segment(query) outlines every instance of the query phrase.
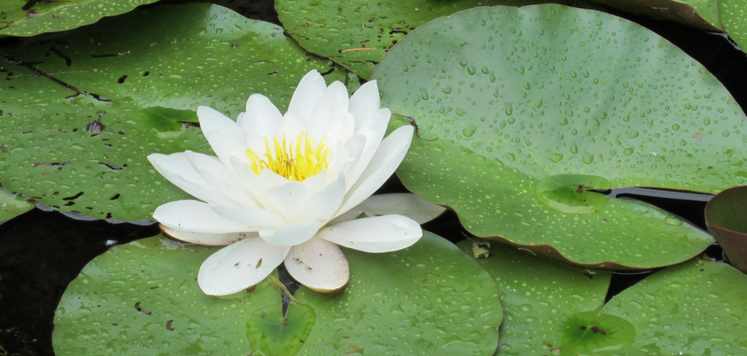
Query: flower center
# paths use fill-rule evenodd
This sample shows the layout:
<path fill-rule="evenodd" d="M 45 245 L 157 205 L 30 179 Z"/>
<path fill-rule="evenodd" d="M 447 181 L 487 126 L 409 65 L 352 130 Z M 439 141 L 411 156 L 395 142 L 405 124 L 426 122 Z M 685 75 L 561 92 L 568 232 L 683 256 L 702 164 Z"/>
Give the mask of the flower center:
<path fill-rule="evenodd" d="M 329 149 L 323 141 L 316 143 L 313 140 L 307 133 L 303 132 L 296 137 L 295 140 L 289 142 L 285 136 L 277 136 L 273 138 L 265 137 L 264 140 L 265 151 L 263 156 L 259 156 L 251 149 L 247 149 L 246 154 L 251 163 L 251 168 L 254 173 L 258 174 L 264 169 L 269 169 L 276 173 L 290 180 L 298 181 L 302 181 L 315 175 L 324 170 L 328 167 L 328 163 Z"/>

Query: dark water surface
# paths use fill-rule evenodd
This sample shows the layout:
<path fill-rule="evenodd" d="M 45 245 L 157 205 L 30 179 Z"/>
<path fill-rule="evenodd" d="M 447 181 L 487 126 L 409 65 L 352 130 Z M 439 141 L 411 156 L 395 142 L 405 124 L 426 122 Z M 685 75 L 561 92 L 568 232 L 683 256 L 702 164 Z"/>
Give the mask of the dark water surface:
<path fill-rule="evenodd" d="M 128 224 L 115 225 L 100 221 L 87 222 L 73 220 L 60 214 L 36 209 L 0 226 L 0 356 L 17 355 L 52 355 L 51 336 L 54 310 L 66 286 L 79 272 L 86 263 L 113 245 L 158 234 L 157 226 L 139 226 Z M 747 77 L 747 56 L 739 51 L 723 36 L 692 29 L 676 24 L 618 14 L 650 28 L 673 42 L 707 67 L 731 92 L 743 108 L 747 108 L 747 93 L 745 81 Z M 657 197 L 642 191 L 612 192 L 623 193 L 620 197 L 641 199 L 674 213 L 703 228 L 703 215 L 704 199 L 682 200 Z M 224 0 L 216 2 L 230 7 L 249 17 L 278 23 L 271 0 Z M 446 214 L 424 227 L 455 242 L 468 236 L 452 212 Z M 645 277 L 647 273 L 615 274 L 608 298 Z M 395 177 L 382 190 L 390 192 L 405 190 Z M 722 250 L 715 246 L 706 251 L 711 257 L 720 258 Z"/>

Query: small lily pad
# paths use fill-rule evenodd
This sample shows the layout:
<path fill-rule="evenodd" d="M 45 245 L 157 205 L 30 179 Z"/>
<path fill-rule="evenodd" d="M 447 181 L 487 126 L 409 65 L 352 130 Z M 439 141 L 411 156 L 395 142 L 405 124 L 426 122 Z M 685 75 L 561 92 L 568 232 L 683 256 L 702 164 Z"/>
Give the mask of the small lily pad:
<path fill-rule="evenodd" d="M 19 198 L 15 195 L 1 189 L 0 190 L 0 224 L 5 222 L 32 209 L 33 209 L 34 205 L 26 201 Z"/>
<path fill-rule="evenodd" d="M 585 266 L 609 268 L 649 268 L 681 263 L 699 254 L 714 241 L 710 235 L 675 217 L 648 204 L 605 196 L 601 192 L 612 188 L 645 187 L 712 193 L 747 181 L 747 122 L 744 112 L 726 89 L 704 67 L 669 42 L 644 27 L 604 12 L 557 5 L 534 5 L 516 8 L 503 6 L 470 9 L 423 24 L 396 45 L 375 69 L 374 78 L 379 80 L 384 105 L 414 121 L 419 131 L 398 174 L 406 187 L 430 201 L 454 209 L 465 228 L 478 237 L 502 240 Z"/>
<path fill-rule="evenodd" d="M 345 250 L 352 273 L 350 285 L 337 295 L 326 295 L 300 289 L 283 315 L 282 290 L 275 281 L 269 280 L 246 292 L 223 298 L 206 296 L 197 288 L 196 277 L 200 263 L 217 248 L 185 245 L 160 237 L 154 237 L 115 247 L 91 261 L 65 291 L 55 316 L 54 348 L 57 355 L 145 355 L 156 354 L 193 355 L 242 355 L 249 354 L 280 355 L 338 355 L 359 353 L 384 354 L 490 354 L 496 349 L 502 313 L 494 280 L 477 263 L 441 237 L 428 233 L 413 247 L 396 253 L 368 254 Z"/>
<path fill-rule="evenodd" d="M 706 205 L 705 214 L 705 220 L 709 230 L 714 235 L 732 264 L 742 271 L 747 273 L 747 214 L 745 213 L 747 206 L 747 185 L 731 188 L 719 193 Z"/>
<path fill-rule="evenodd" d="M 618 355 L 631 346 L 635 338 L 635 330 L 632 324 L 621 317 L 605 314 L 599 311 L 589 311 L 574 314 L 564 323 L 562 340 L 560 348 L 560 355 Z"/>
<path fill-rule="evenodd" d="M 33 198 L 62 212 L 74 212 L 90 217 L 137 221 L 149 218 L 152 211 L 160 204 L 184 198 L 185 194 L 162 178 L 145 159 L 150 152 L 169 153 L 187 150 L 210 153 L 210 149 L 196 126 L 196 107 L 206 105 L 234 116 L 244 109 L 247 96 L 261 92 L 282 108 L 286 105 L 299 79 L 312 68 L 327 73 L 328 80 L 345 79 L 346 73 L 329 62 L 310 57 L 283 35 L 283 28 L 269 23 L 248 19 L 224 7 L 207 4 L 183 4 L 143 8 L 126 15 L 103 20 L 99 23 L 50 40 L 43 37 L 19 48 L 3 48 L 0 53 L 0 136 L 4 138 L 0 155 L 0 184 L 26 198 Z"/>
<path fill-rule="evenodd" d="M 747 338 L 743 337 L 747 326 L 747 276 L 725 263 L 702 260 L 697 260 L 660 271 L 629 288 L 612 298 L 602 310 L 605 314 L 610 314 L 624 319 L 631 323 L 635 329 L 635 340 L 628 353 L 617 353 L 623 355 L 747 355 Z"/>
<path fill-rule="evenodd" d="M 551 355 L 564 348 L 567 321 L 582 313 L 596 310 L 602 307 L 606 293 L 610 283 L 610 273 L 601 271 L 586 271 L 544 258 L 535 256 L 508 246 L 495 243 L 465 240 L 458 244 L 467 254 L 473 255 L 484 269 L 492 275 L 498 285 L 505 314 L 504 322 L 501 327 L 499 355 Z"/>
<path fill-rule="evenodd" d="M 0 4 L 0 37 L 7 36 L 29 37 L 49 32 L 56 32 L 69 30 L 94 23 L 105 17 L 123 14 L 131 11 L 139 6 L 157 2 L 158 0 L 54 0 L 3 0 Z"/>

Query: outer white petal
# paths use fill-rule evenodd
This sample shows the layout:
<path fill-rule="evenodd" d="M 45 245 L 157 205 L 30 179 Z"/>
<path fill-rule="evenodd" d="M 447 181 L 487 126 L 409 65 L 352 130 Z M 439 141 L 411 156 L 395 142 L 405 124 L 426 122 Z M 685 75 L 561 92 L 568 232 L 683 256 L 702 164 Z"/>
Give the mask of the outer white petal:
<path fill-rule="evenodd" d="M 187 193 L 198 199 L 206 201 L 220 197 L 223 194 L 214 186 L 207 184 L 202 176 L 197 172 L 189 161 L 186 151 L 167 155 L 161 154 L 150 154 L 147 158 L 153 166 L 155 170 L 170 182 Z"/>
<path fill-rule="evenodd" d="M 373 253 L 391 252 L 406 248 L 417 242 L 423 235 L 420 225 L 410 218 L 399 215 L 387 215 L 375 217 L 363 218 L 340 223 L 326 227 L 319 232 L 318 237 L 342 246 L 361 251 Z"/>
<path fill-rule="evenodd" d="M 196 152 L 186 151 L 185 155 L 194 169 L 203 179 L 208 186 L 213 187 L 221 193 L 223 199 L 216 199 L 216 197 L 206 199 L 205 201 L 212 203 L 232 202 L 237 204 L 251 206 L 256 206 L 250 194 L 240 183 L 236 176 L 230 168 L 218 159 L 212 156 Z"/>
<path fill-rule="evenodd" d="M 342 207 L 336 215 L 339 215 L 358 205 L 374 193 L 395 171 L 404 158 L 410 146 L 414 130 L 412 126 L 407 125 L 397 129 L 388 136 L 384 140 L 369 164 L 364 171 L 359 179 L 349 192 Z"/>
<path fill-rule="evenodd" d="M 167 226 L 161 225 L 162 232 L 172 238 L 186 242 L 200 245 L 215 246 L 225 246 L 242 239 L 253 237 L 258 237 L 258 234 L 250 232 L 244 233 L 235 233 L 217 234 L 199 233 L 183 231 L 178 231 L 170 229 Z"/>
<path fill-rule="evenodd" d="M 246 111 L 238 118 L 238 124 L 244 131 L 247 137 L 258 138 L 266 136 L 271 137 L 275 136 L 281 124 L 282 115 L 275 105 L 266 97 L 260 94 L 252 94 L 248 99 L 246 105 Z"/>
<path fill-rule="evenodd" d="M 368 122 L 368 126 L 358 131 L 358 135 L 362 135 L 366 138 L 364 147 L 357 161 L 347 174 L 349 179 L 354 182 L 358 180 L 363 172 L 370 163 L 373 157 L 379 149 L 391 116 L 391 112 L 387 109 L 381 109 L 376 112 L 373 119 Z"/>
<path fill-rule="evenodd" d="M 389 194 L 379 194 L 371 196 L 362 203 L 354 208 L 336 218 L 333 223 L 341 222 L 355 219 L 362 215 L 371 217 L 392 214 L 402 215 L 408 217 L 421 224 L 423 224 L 436 218 L 446 211 L 446 208 L 431 203 L 412 193 L 391 193 Z"/>
<path fill-rule="evenodd" d="M 253 286 L 262 281 L 282 263 L 288 253 L 288 248 L 270 245 L 258 238 L 248 238 L 234 243 L 215 252 L 204 261 L 198 272 L 198 283 L 204 294 L 220 296 L 236 293 Z"/>
<path fill-rule="evenodd" d="M 322 239 L 314 238 L 302 244 L 292 247 L 285 260 L 285 267 L 291 276 L 303 285 L 317 292 L 332 292 L 340 290 L 347 284 L 350 274 L 348 262 L 345 256 L 339 247 L 334 244 Z"/>
<path fill-rule="evenodd" d="M 179 200 L 166 203 L 156 208 L 153 214 L 154 219 L 174 231 L 185 231 L 199 233 L 211 233 L 215 234 L 241 232 L 251 231 L 252 228 L 244 224 L 225 218 L 217 213 L 206 203 L 194 200 Z"/>
<path fill-rule="evenodd" d="M 367 123 L 371 118 L 380 108 L 380 99 L 378 87 L 376 80 L 371 80 L 362 85 L 350 98 L 350 111 L 355 117 L 357 121 L 357 128 L 368 125 Z"/>
<path fill-rule="evenodd" d="M 303 77 L 299 83 L 291 99 L 287 113 L 300 118 L 305 118 L 310 116 L 318 100 L 324 93 L 326 89 L 326 84 L 324 79 L 318 71 L 312 70 Z"/>
<path fill-rule="evenodd" d="M 321 224 L 310 224 L 288 225 L 273 229 L 259 230 L 260 237 L 265 241 L 273 245 L 290 247 L 304 243 L 314 237 L 321 227 Z"/>
<path fill-rule="evenodd" d="M 243 157 L 247 147 L 244 133 L 235 122 L 221 113 L 209 107 L 201 106 L 197 110 L 200 126 L 203 134 L 220 160 L 226 164 L 230 162 L 230 157 Z"/>

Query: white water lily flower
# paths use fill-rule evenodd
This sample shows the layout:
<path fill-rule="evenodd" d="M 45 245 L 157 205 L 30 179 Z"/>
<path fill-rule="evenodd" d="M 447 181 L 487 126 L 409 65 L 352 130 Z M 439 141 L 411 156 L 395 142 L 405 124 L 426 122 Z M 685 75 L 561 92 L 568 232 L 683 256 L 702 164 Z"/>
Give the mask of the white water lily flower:
<path fill-rule="evenodd" d="M 384 138 L 391 112 L 381 107 L 376 81 L 367 82 L 349 98 L 345 86 L 338 81 L 327 86 L 322 76 L 315 70 L 302 77 L 284 116 L 264 95 L 250 95 L 244 111 L 236 122 L 209 107 L 199 107 L 197 111 L 201 129 L 217 157 L 189 151 L 171 154 L 152 154 L 147 157 L 157 171 L 174 184 L 197 199 L 169 202 L 157 208 L 153 215 L 168 235 L 187 242 L 205 245 L 226 245 L 203 262 L 198 274 L 199 287 L 208 295 L 229 295 L 258 284 L 282 263 L 293 277 L 305 286 L 318 291 L 332 291 L 342 289 L 349 280 L 348 262 L 338 245 L 357 250 L 376 253 L 395 251 L 411 246 L 422 237 L 419 223 L 405 216 L 394 214 L 358 218 L 360 213 L 345 214 L 365 201 L 392 175 L 408 151 L 414 131 L 413 126 L 402 126 Z"/>

